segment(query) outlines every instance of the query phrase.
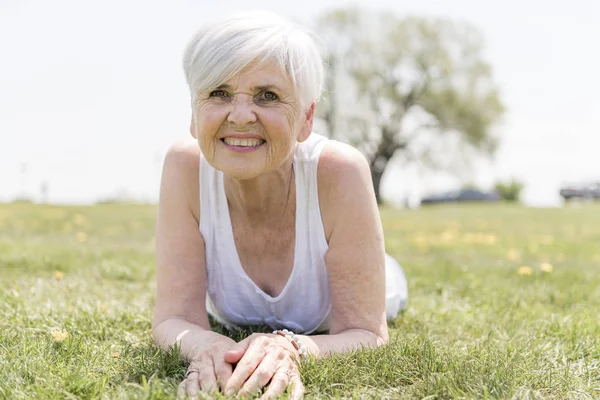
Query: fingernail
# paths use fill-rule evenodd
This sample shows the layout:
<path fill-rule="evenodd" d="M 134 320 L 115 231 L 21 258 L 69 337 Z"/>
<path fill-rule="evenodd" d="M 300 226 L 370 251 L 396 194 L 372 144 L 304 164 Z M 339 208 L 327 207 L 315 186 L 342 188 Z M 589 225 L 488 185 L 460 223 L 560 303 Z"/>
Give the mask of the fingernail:
<path fill-rule="evenodd" d="M 230 388 L 231 389 L 227 389 L 224 394 L 229 397 L 230 396 L 232 396 L 235 392 L 235 390 L 234 390 Z"/>

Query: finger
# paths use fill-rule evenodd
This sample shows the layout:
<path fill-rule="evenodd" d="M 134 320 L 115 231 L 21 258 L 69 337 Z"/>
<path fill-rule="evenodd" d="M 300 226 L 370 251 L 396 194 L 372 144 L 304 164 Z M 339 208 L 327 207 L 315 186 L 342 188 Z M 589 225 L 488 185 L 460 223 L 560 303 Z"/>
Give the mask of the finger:
<path fill-rule="evenodd" d="M 202 366 L 205 367 L 201 369 L 199 374 L 198 379 L 202 392 L 207 393 L 211 393 L 217 390 L 217 382 L 215 374 L 214 365 L 212 358 Z"/>
<path fill-rule="evenodd" d="M 283 394 L 288 386 L 290 380 L 287 374 L 284 369 L 279 369 L 273 376 L 270 384 L 267 390 L 260 399 L 273 399 L 277 398 Z"/>
<path fill-rule="evenodd" d="M 214 372 L 216 377 L 218 388 L 224 389 L 228 382 L 232 374 L 232 366 L 231 364 L 217 359 L 213 359 L 214 365 Z"/>
<path fill-rule="evenodd" d="M 197 396 L 199 392 L 200 388 L 199 377 L 199 373 L 197 372 L 193 372 L 188 375 L 188 377 L 183 381 L 186 385 L 186 391 L 188 396 L 193 397 Z"/>
<path fill-rule="evenodd" d="M 261 389 L 273 378 L 274 374 L 277 369 L 282 350 L 281 348 L 275 345 L 266 348 L 266 353 L 259 365 L 249 378 L 247 379 L 239 393 L 240 396 L 244 396 L 250 394 L 255 394 Z"/>
<path fill-rule="evenodd" d="M 261 362 L 265 355 L 265 351 L 268 340 L 266 336 L 258 336 L 251 340 L 246 352 L 235 368 L 225 388 L 225 395 L 230 396 L 237 392 L 256 369 Z"/>
<path fill-rule="evenodd" d="M 252 335 L 247 338 L 237 343 L 231 347 L 228 351 L 224 353 L 224 361 L 231 364 L 235 364 L 239 362 L 242 358 L 248 349 L 249 345 L 253 338 Z"/>
<path fill-rule="evenodd" d="M 186 380 L 184 380 L 178 385 L 177 394 L 177 400 L 181 400 L 185 399 L 186 395 L 186 388 L 187 384 Z"/>
<path fill-rule="evenodd" d="M 291 388 L 291 393 L 289 399 L 292 400 L 298 400 L 302 399 L 305 391 L 305 389 L 300 377 L 297 373 L 292 376 L 290 384 Z"/>

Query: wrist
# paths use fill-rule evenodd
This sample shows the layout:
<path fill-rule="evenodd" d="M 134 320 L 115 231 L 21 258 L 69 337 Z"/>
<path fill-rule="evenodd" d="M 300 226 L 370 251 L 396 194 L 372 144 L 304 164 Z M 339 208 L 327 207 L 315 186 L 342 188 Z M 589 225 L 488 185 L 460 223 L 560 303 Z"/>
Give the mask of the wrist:
<path fill-rule="evenodd" d="M 292 345 L 299 355 L 301 360 L 306 360 L 309 354 L 308 349 L 301 340 L 300 336 L 286 329 L 281 330 L 277 330 L 273 331 L 273 334 L 281 336 L 288 340 Z"/>

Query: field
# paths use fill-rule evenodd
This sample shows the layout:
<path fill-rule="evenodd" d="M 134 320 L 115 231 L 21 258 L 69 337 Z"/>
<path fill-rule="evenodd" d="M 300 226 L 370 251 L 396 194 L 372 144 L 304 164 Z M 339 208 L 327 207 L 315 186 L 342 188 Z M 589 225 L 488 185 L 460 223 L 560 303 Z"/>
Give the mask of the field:
<path fill-rule="evenodd" d="M 391 324 L 391 338 L 388 346 L 309 362 L 301 367 L 308 398 L 547 399 L 600 398 L 600 207 L 596 205 L 577 205 L 559 209 L 527 209 L 514 205 L 448 206 L 411 211 L 382 210 L 388 252 L 402 263 L 409 281 L 409 308 Z M 0 206 L 0 398 L 15 399 L 119 398 L 172 399 L 186 367 L 173 352 L 158 351 L 152 343 L 150 331 L 155 282 L 153 246 L 155 207 L 143 205 L 107 205 L 72 207 L 13 204 Z"/>

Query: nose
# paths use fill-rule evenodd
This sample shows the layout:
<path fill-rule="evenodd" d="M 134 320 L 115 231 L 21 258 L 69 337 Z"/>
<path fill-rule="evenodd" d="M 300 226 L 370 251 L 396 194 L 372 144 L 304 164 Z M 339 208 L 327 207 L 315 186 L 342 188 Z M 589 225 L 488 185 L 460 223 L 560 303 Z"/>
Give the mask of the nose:
<path fill-rule="evenodd" d="M 232 103 L 230 112 L 227 118 L 227 121 L 237 126 L 244 126 L 256 122 L 256 115 L 253 110 L 252 107 L 253 104 L 252 99 L 245 99 L 251 96 L 238 96 L 240 95 L 234 97 Z"/>

